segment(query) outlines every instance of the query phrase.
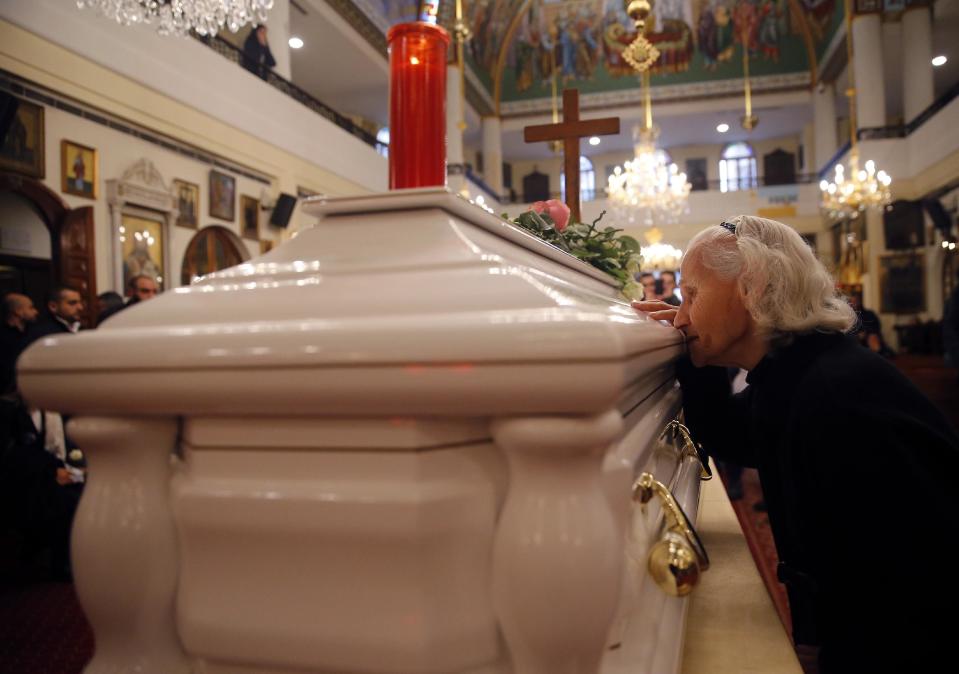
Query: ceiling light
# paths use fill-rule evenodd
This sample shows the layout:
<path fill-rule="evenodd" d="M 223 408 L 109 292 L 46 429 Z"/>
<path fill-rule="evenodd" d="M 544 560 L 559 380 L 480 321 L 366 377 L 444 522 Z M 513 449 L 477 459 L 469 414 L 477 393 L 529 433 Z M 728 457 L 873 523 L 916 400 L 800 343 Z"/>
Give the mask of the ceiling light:
<path fill-rule="evenodd" d="M 716 130 L 720 133 L 725 133 L 729 130 L 730 126 L 726 123 L 722 123 L 718 125 L 717 124 Z"/>
<path fill-rule="evenodd" d="M 304 42 L 301 38 L 296 36 L 289 37 L 288 43 L 290 48 L 295 49 L 299 49 L 304 46 Z"/>
<path fill-rule="evenodd" d="M 589 144 L 592 146 L 596 146 L 600 144 L 601 140 L 598 136 L 594 136 L 589 139 Z"/>
<path fill-rule="evenodd" d="M 936 67 L 942 66 L 946 63 L 948 59 L 945 55 L 938 55 L 931 60 L 932 65 Z"/>

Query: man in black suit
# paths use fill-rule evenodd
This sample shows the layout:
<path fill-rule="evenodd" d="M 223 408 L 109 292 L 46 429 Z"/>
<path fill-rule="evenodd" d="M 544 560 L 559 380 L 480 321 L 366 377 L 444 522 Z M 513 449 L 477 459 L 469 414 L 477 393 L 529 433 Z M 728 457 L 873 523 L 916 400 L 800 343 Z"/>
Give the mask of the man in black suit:
<path fill-rule="evenodd" d="M 836 292 L 833 280 L 797 233 L 781 223 L 743 215 L 701 232 L 691 241 L 682 264 L 682 304 L 678 310 L 658 301 L 634 304 L 653 319 L 668 321 L 685 334 L 689 357 L 677 363 L 687 425 L 710 456 L 758 469 L 779 560 L 779 579 L 787 586 L 796 645 L 817 648 L 820 673 L 936 671 L 951 657 L 955 629 L 940 611 L 959 602 L 959 585 L 953 580 L 953 559 L 946 551 L 959 535 L 959 492 L 955 487 L 955 466 L 959 461 L 959 437 L 940 411 L 887 360 L 860 345 L 849 332 L 857 322 L 855 312 Z M 748 369 L 747 388 L 733 396 L 724 366 Z"/>
<path fill-rule="evenodd" d="M 8 293 L 0 301 L 0 312 L 2 312 L 2 324 L 0 324 L 0 395 L 5 396 L 16 391 L 15 363 L 18 357 L 27 344 L 27 329 L 37 321 L 38 313 L 31 299 L 25 295 L 17 293 Z"/>
<path fill-rule="evenodd" d="M 242 56 L 242 66 L 266 81 L 270 70 L 277 64 L 272 54 L 267 41 L 267 25 L 259 25 L 254 27 L 245 41 Z"/>
<path fill-rule="evenodd" d="M 28 344 L 26 330 L 36 321 L 38 313 L 30 297 L 17 293 L 9 293 L 0 300 L 0 311 L 2 311 L 2 323 L 0 323 L 0 451 L 4 450 L 11 439 L 16 422 L 16 413 L 20 403 L 18 388 L 16 382 L 16 363 L 19 356 Z"/>
<path fill-rule="evenodd" d="M 28 330 L 28 342 L 30 343 L 45 336 L 66 333 L 77 333 L 80 328 L 80 321 L 84 307 L 83 301 L 79 292 L 69 286 L 59 285 L 54 288 L 49 295 L 47 304 L 48 314 Z"/>

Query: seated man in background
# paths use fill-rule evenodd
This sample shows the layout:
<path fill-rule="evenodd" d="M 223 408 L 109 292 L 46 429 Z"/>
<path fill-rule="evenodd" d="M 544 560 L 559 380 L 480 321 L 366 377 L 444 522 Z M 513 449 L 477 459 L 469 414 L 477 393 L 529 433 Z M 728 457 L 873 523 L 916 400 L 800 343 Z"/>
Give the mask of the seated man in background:
<path fill-rule="evenodd" d="M 140 274 L 131 278 L 128 283 L 127 296 L 128 294 L 127 306 L 152 299 L 160 292 L 156 280 L 152 276 L 145 274 Z"/>
<path fill-rule="evenodd" d="M 38 333 L 27 329 L 36 321 L 37 311 L 28 297 L 13 293 L 3 297 L 4 322 L 0 329 L 2 336 L 2 397 L 0 401 L 0 521 L 20 534 L 28 556 L 46 554 L 45 564 L 56 579 L 70 578 L 69 537 L 84 478 L 82 455 L 76 448 L 69 452 L 60 414 L 30 409 L 22 399 L 17 386 L 15 366 L 19 355 Z M 74 290 L 54 291 L 59 300 L 51 303 L 53 316 L 59 317 L 83 306 L 72 301 L 80 297 Z M 61 320 L 46 333 L 68 332 L 65 322 Z"/>
<path fill-rule="evenodd" d="M 880 319 L 876 313 L 862 306 L 861 298 L 858 294 L 854 293 L 849 296 L 849 302 L 857 317 L 857 322 L 853 330 L 860 344 L 874 352 L 888 358 L 894 357 L 895 353 L 888 346 L 883 338 Z"/>
<path fill-rule="evenodd" d="M 37 319 L 38 313 L 30 297 L 17 293 L 7 293 L 0 301 L 0 312 L 2 312 L 2 324 L 0 324 L 0 451 L 5 447 L 10 438 L 16 408 L 20 403 L 18 388 L 16 382 L 16 361 L 27 345 L 27 330 Z"/>
<path fill-rule="evenodd" d="M 676 364 L 688 427 L 712 457 L 758 468 L 779 559 L 779 579 L 787 585 L 796 646 L 817 647 L 820 673 L 936 671 L 951 655 L 952 628 L 938 611 L 959 601 L 959 586 L 952 579 L 946 550 L 959 533 L 959 497 L 952 468 L 959 460 L 959 438 L 944 417 L 894 366 L 847 334 L 856 321 L 854 310 L 836 292 L 833 280 L 799 235 L 786 225 L 759 217 L 741 216 L 700 232 L 690 243 L 681 268 L 683 302 L 678 310 L 660 301 L 634 303 L 640 310 L 683 331 L 689 356 Z M 725 367 L 748 369 L 747 388 L 733 396 Z"/>
<path fill-rule="evenodd" d="M 30 343 L 44 336 L 66 333 L 77 333 L 80 329 L 80 323 L 84 308 L 82 297 L 78 291 L 68 286 L 62 285 L 53 288 L 48 297 L 47 308 L 49 312 L 31 327 L 27 334 Z"/>
<path fill-rule="evenodd" d="M 676 292 L 677 288 L 676 279 L 676 273 L 671 270 L 665 270 L 660 273 L 660 278 L 662 286 L 662 292 L 660 298 L 669 305 L 678 306 L 682 303 Z"/>
<path fill-rule="evenodd" d="M 122 295 L 114 291 L 107 291 L 97 296 L 97 325 L 99 326 L 105 319 L 123 309 L 125 305 Z"/>
<path fill-rule="evenodd" d="M 98 317 L 98 326 L 112 316 L 126 308 L 138 303 L 149 300 L 155 297 L 159 291 L 157 283 L 153 277 L 146 274 L 138 274 L 129 279 L 126 290 L 127 298 L 125 305 L 122 300 L 118 304 L 114 301 L 111 306 L 100 313 Z"/>

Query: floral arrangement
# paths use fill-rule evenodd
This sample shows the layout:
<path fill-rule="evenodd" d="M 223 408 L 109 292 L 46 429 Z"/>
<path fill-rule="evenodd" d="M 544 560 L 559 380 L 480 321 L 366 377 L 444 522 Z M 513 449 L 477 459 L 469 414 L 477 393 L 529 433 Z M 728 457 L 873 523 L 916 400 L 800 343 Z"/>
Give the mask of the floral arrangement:
<path fill-rule="evenodd" d="M 632 237 L 620 234 L 623 230 L 610 227 L 600 229 L 598 225 L 605 211 L 590 224 L 570 221 L 570 208 L 556 199 L 533 203 L 531 210 L 525 212 L 512 221 L 520 227 L 612 276 L 620 283 L 623 294 L 627 299 L 642 296 L 641 288 L 637 285 L 634 278 L 640 267 L 642 259 L 638 241 Z"/>

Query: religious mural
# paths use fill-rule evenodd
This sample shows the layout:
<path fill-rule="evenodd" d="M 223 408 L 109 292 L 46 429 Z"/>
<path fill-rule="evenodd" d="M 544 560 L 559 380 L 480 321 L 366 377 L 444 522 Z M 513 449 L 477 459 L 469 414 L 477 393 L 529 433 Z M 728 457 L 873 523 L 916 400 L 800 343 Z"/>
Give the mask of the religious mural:
<path fill-rule="evenodd" d="M 559 88 L 574 86 L 584 94 L 627 91 L 636 88 L 636 75 L 622 57 L 624 49 L 636 38 L 633 24 L 626 14 L 622 0 L 464 0 L 465 18 L 473 36 L 466 45 L 467 63 L 488 91 L 492 95 L 501 47 L 515 16 L 522 15 L 507 50 L 501 84 L 501 98 L 506 103 L 548 98 L 551 94 L 551 75 L 556 70 Z M 817 61 L 821 61 L 843 18 L 843 3 L 838 0 L 657 0 L 654 5 L 650 38 L 662 54 L 652 70 L 654 86 L 712 82 L 740 79 L 743 75 L 743 47 L 749 54 L 751 76 L 802 75 L 810 70 L 810 46 Z M 414 0 L 351 0 L 385 32 L 390 25 L 415 19 L 419 3 Z M 452 21 L 451 0 L 443 0 L 438 4 L 441 21 L 446 26 Z"/>
<path fill-rule="evenodd" d="M 749 51 L 751 73 L 756 76 L 809 71 L 810 63 L 804 35 L 809 34 L 818 56 L 837 27 L 843 6 L 835 0 L 658 0 L 654 7 L 650 39 L 662 53 L 653 69 L 654 85 L 742 77 L 742 45 Z M 551 90 L 550 77 L 555 67 L 561 87 L 574 85 L 585 93 L 636 87 L 635 74 L 622 57 L 624 48 L 636 37 L 633 25 L 625 12 L 623 0 L 534 0 L 518 27 L 508 52 L 502 91 L 503 101 L 547 97 Z M 474 68 L 488 86 L 492 83 L 501 42 L 522 0 L 475 0 L 468 7 L 473 37 L 467 49 Z"/>

